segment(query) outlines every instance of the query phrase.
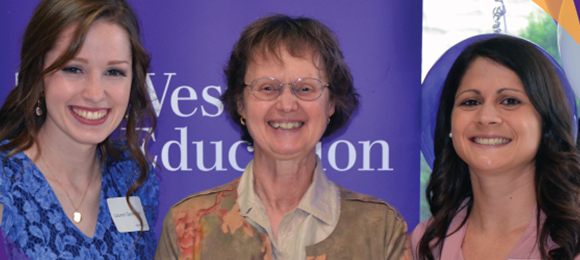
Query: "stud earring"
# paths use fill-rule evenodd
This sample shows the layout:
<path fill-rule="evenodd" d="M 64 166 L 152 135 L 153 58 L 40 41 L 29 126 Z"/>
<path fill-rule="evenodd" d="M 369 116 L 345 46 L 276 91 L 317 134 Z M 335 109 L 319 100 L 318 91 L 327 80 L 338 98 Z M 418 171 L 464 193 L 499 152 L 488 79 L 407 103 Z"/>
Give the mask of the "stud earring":
<path fill-rule="evenodd" d="M 42 116 L 43 114 L 43 109 L 42 111 L 40 100 L 38 100 L 37 103 L 37 105 L 35 109 L 35 112 L 37 116 Z"/>
<path fill-rule="evenodd" d="M 246 124 L 246 122 L 245 122 L 243 117 L 240 117 L 240 122 L 244 127 Z"/>
<path fill-rule="evenodd" d="M 450 139 L 451 138 L 453 137 L 453 136 L 451 132 L 449 134 Z"/>

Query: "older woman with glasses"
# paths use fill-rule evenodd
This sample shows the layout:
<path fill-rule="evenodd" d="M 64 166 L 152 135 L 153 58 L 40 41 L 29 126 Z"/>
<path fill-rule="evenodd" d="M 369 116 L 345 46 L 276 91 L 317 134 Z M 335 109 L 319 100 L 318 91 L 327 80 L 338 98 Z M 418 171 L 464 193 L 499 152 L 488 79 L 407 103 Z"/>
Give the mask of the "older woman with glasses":
<path fill-rule="evenodd" d="M 407 231 L 406 223 L 397 210 L 380 199 L 346 190 L 327 179 L 314 149 L 322 137 L 329 136 L 345 125 L 358 105 L 358 98 L 349 69 L 345 63 L 335 36 L 329 28 L 314 19 L 276 15 L 260 19 L 247 26 L 234 46 L 226 71 L 228 88 L 221 98 L 232 119 L 242 128 L 242 138 L 254 147 L 254 160 L 249 163 L 241 177 L 223 186 L 190 196 L 172 207 L 166 217 L 156 255 L 156 259 L 397 259 L 402 259 L 409 251 L 404 248 Z"/>

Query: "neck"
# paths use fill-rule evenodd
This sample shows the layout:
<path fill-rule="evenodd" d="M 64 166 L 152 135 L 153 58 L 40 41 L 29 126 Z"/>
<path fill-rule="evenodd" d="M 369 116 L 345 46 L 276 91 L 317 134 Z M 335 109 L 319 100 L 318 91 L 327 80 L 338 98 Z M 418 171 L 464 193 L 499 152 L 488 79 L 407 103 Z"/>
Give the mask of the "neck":
<path fill-rule="evenodd" d="M 535 167 L 530 166 L 524 169 L 520 169 L 516 172 L 505 172 L 498 174 L 482 174 L 471 171 L 470 173 L 472 184 L 474 203 L 469 217 L 470 225 L 481 230 L 491 232 L 504 232 L 528 225 L 532 217 L 533 211 L 536 204 L 535 185 Z"/>
<path fill-rule="evenodd" d="M 38 136 L 37 140 L 30 149 L 26 150 L 25 154 L 34 161 L 37 166 L 42 165 L 41 169 L 43 173 L 48 172 L 53 175 L 53 178 L 57 178 L 62 183 L 69 183 L 75 186 L 87 187 L 84 186 L 99 168 L 99 162 L 96 153 L 96 145 L 68 145 L 52 138 L 45 138 L 41 131 Z"/>
<path fill-rule="evenodd" d="M 282 161 L 269 159 L 255 153 L 254 165 L 253 169 L 254 177 L 254 186 L 255 192 L 262 202 L 267 211 L 274 212 L 282 215 L 295 209 L 311 184 L 316 163 L 316 156 L 314 150 L 306 156 L 302 158 L 295 160 Z"/>

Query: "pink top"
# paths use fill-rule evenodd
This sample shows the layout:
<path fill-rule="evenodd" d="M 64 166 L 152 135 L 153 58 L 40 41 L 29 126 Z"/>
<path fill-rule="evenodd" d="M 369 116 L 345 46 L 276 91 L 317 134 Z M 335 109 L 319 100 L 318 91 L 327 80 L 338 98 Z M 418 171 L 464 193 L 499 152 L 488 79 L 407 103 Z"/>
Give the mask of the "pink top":
<path fill-rule="evenodd" d="M 466 232 L 467 222 L 456 232 L 449 236 L 449 233 L 457 229 L 466 216 L 467 208 L 465 207 L 455 216 L 450 225 L 448 232 L 448 237 L 445 239 L 443 249 L 440 258 L 438 252 L 434 252 L 435 259 L 456 260 L 464 260 L 463 254 L 461 246 Z M 534 206 L 534 211 L 532 219 L 515 247 L 510 253 L 506 259 L 510 260 L 521 259 L 540 259 L 540 255 L 539 248 L 536 242 L 537 227 L 536 223 L 537 211 Z M 418 248 L 419 241 L 423 235 L 428 223 L 432 220 L 430 218 L 417 225 L 417 226 L 412 233 L 412 248 L 414 257 L 417 259 L 418 253 Z M 542 223 L 545 219 L 545 215 L 541 213 L 540 220 Z M 550 239 L 549 244 L 551 246 L 556 246 Z M 575 260 L 580 260 L 580 256 L 576 256 Z"/>

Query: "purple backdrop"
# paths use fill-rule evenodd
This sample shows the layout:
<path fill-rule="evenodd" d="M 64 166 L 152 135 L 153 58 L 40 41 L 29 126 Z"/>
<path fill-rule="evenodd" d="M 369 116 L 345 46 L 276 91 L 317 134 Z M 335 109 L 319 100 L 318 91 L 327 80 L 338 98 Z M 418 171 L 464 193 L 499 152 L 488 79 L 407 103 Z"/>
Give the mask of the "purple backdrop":
<path fill-rule="evenodd" d="M 238 177 L 253 155 L 241 144 L 238 130 L 223 112 L 218 97 L 226 88 L 222 71 L 234 43 L 245 25 L 266 14 L 277 13 L 313 17 L 328 25 L 338 36 L 346 60 L 352 71 L 356 87 L 361 95 L 361 106 L 347 128 L 322 141 L 319 154 L 330 179 L 347 188 L 379 197 L 389 202 L 399 209 L 412 229 L 419 221 L 419 176 L 420 171 L 419 124 L 421 72 L 421 38 L 422 0 L 398 1 L 265 1 L 186 1 L 132 1 L 141 21 L 145 48 L 152 54 L 150 82 L 156 91 L 159 126 L 149 149 L 159 165 L 160 195 L 159 219 L 155 225 L 158 236 L 163 218 L 171 205 L 190 194 L 220 185 Z M 18 68 L 21 37 L 37 1 L 4 0 L 0 14 L 0 81 L 4 85 L 0 90 L 1 103 L 13 86 Z"/>

